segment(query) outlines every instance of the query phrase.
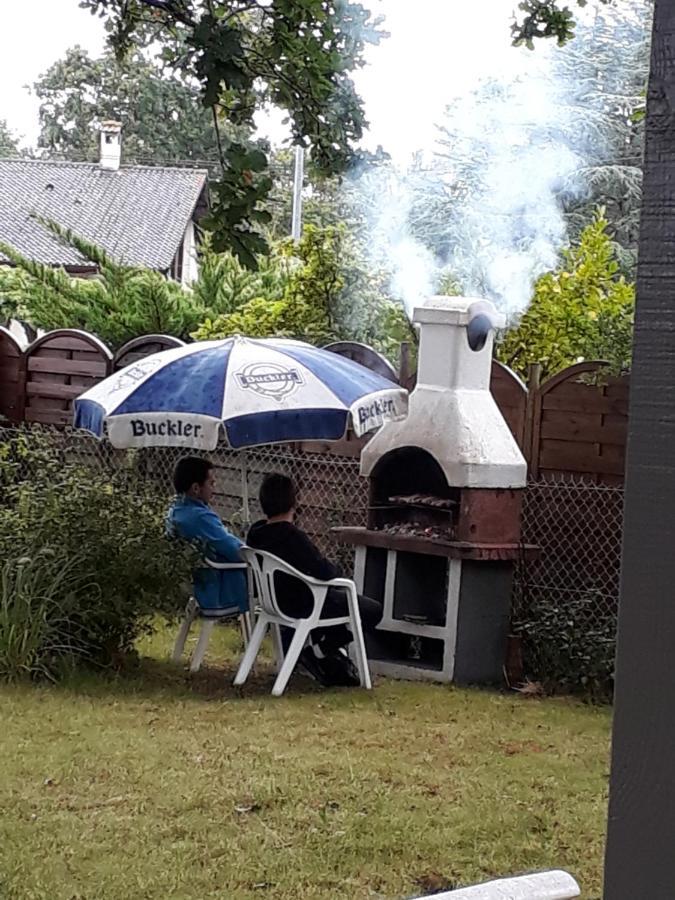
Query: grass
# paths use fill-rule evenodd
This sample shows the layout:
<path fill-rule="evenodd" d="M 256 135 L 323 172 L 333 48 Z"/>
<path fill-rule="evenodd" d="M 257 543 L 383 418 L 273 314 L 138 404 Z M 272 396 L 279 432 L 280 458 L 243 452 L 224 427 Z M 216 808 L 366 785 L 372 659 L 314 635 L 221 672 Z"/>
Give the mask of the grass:
<path fill-rule="evenodd" d="M 440 686 L 380 681 L 372 693 L 350 690 L 320 691 L 299 677 L 280 701 L 268 696 L 272 674 L 263 665 L 255 681 L 240 693 L 230 687 L 236 639 L 230 629 L 220 628 L 210 657 L 212 666 L 193 679 L 166 661 L 171 635 L 163 633 L 143 644 L 141 669 L 127 677 L 87 676 L 59 686 L 18 685 L 1 687 L 0 782 L 0 896 L 5 900 L 144 900 L 228 898 L 399 898 L 526 870 L 562 866 L 578 876 L 586 900 L 599 899 L 606 800 L 610 712 L 565 699 L 541 700 Z"/>

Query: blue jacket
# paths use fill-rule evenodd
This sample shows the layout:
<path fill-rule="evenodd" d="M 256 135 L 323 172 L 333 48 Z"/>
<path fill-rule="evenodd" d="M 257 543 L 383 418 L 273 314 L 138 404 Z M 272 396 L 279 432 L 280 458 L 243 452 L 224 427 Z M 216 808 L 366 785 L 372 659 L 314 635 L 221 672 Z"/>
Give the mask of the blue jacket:
<path fill-rule="evenodd" d="M 244 543 L 229 532 L 215 512 L 206 504 L 183 495 L 176 498 L 167 513 L 166 524 L 167 534 L 171 537 L 178 537 L 195 545 L 204 557 L 215 562 L 228 563 L 241 562 L 239 549 Z M 242 612 L 248 610 L 248 590 L 245 570 L 218 570 L 200 566 L 193 574 L 195 600 L 204 611 L 222 611 L 236 606 Z"/>

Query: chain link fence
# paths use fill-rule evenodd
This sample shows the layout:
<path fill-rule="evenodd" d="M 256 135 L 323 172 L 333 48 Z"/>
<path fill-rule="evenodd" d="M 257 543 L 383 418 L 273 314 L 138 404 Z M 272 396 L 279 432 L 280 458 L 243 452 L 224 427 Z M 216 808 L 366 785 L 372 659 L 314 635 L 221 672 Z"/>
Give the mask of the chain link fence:
<path fill-rule="evenodd" d="M 514 631 L 523 636 L 525 670 L 531 678 L 573 689 L 588 686 L 604 691 L 612 676 L 619 584 L 623 511 L 623 488 L 605 486 L 561 476 L 529 483 L 524 497 L 523 542 L 541 547 L 539 559 L 518 564 L 514 588 Z M 290 445 L 239 451 L 222 448 L 208 455 L 216 469 L 215 509 L 234 532 L 243 536 L 249 524 L 261 516 L 257 496 L 263 476 L 276 470 L 290 475 L 298 487 L 299 523 L 325 554 L 338 561 L 349 574 L 353 563 L 353 549 L 337 544 L 330 529 L 340 526 L 365 526 L 367 518 L 368 483 L 359 473 L 359 460 L 326 453 L 310 453 Z M 64 462 L 77 461 L 109 470 L 132 463 L 169 500 L 173 493 L 172 477 L 175 464 L 186 452 L 178 448 L 120 452 L 79 432 L 51 431 L 50 438 L 62 447 Z M 0 453 L 3 441 L 16 431 L 0 428 Z M 23 432 L 30 441 L 30 429 Z"/>
<path fill-rule="evenodd" d="M 610 694 L 614 668 L 614 651 L 620 582 L 624 490 L 622 486 L 607 486 L 565 476 L 532 481 L 526 490 L 523 515 L 523 541 L 541 547 L 538 560 L 519 564 L 514 591 L 514 624 L 516 632 L 523 635 L 526 670 L 533 677 L 570 688 L 588 688 L 602 695 Z"/>
<path fill-rule="evenodd" d="M 257 497 L 263 478 L 272 471 L 289 475 L 298 487 L 298 523 L 325 554 L 337 559 L 347 573 L 352 573 L 352 548 L 337 545 L 331 531 L 335 527 L 367 525 L 368 483 L 359 473 L 359 460 L 326 453 L 310 453 L 291 445 L 277 445 L 242 451 L 219 447 L 215 452 L 202 454 L 214 464 L 216 488 L 212 505 L 233 532 L 244 538 L 250 524 L 263 516 Z M 77 462 L 110 472 L 119 467 L 133 465 L 140 474 L 154 483 L 158 492 L 166 496 L 168 504 L 173 494 L 173 472 L 178 461 L 187 451 L 180 448 L 155 448 L 131 451 L 120 451 L 81 432 L 40 427 L 18 430 L 0 427 L 0 446 L 12 436 L 21 432 L 29 442 L 31 433 L 45 435 L 60 448 L 64 464 Z"/>
<path fill-rule="evenodd" d="M 242 451 L 219 448 L 208 456 L 215 466 L 216 490 L 213 502 L 214 508 L 235 533 L 244 536 L 250 524 L 263 516 L 257 497 L 263 478 L 271 472 L 280 472 L 292 477 L 298 492 L 298 523 L 325 554 L 338 560 L 346 572 L 351 572 L 353 552 L 350 548 L 337 545 L 330 529 L 345 526 L 365 526 L 367 517 L 367 482 L 359 475 L 359 459 L 343 458 L 331 454 L 309 453 L 291 446 L 280 445 Z M 172 477 L 175 464 L 186 451 L 173 448 L 140 451 L 142 471 L 157 482 L 159 487 L 169 495 L 172 491 Z"/>

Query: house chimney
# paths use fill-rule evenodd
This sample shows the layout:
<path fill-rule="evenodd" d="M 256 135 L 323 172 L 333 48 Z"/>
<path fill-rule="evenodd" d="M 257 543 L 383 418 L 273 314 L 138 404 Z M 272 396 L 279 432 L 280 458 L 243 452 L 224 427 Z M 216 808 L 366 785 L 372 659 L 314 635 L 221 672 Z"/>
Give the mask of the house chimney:
<path fill-rule="evenodd" d="M 121 152 L 121 122 L 107 120 L 101 123 L 101 138 L 100 169 L 107 171 L 116 171 L 120 168 Z"/>

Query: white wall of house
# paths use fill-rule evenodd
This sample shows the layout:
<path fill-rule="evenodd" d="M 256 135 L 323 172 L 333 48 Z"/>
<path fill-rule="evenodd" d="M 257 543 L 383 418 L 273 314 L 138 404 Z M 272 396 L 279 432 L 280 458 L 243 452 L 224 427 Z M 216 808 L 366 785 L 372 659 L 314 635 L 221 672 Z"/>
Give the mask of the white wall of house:
<path fill-rule="evenodd" d="M 18 341 L 22 348 L 26 347 L 28 343 L 28 339 L 25 330 L 21 324 L 15 320 L 11 319 L 9 325 L 9 330 L 13 337 Z"/>
<path fill-rule="evenodd" d="M 183 240 L 183 249 L 182 272 L 181 282 L 183 286 L 189 286 L 197 280 L 199 275 L 196 237 L 194 223 L 191 221 L 188 225 L 185 232 Z"/>
<path fill-rule="evenodd" d="M 9 330 L 12 335 L 18 341 L 22 348 L 25 348 L 29 342 L 28 336 L 24 328 L 19 321 L 11 319 L 9 325 Z M 37 336 L 40 337 L 47 333 L 41 329 L 37 329 Z"/>

